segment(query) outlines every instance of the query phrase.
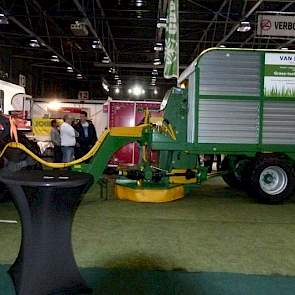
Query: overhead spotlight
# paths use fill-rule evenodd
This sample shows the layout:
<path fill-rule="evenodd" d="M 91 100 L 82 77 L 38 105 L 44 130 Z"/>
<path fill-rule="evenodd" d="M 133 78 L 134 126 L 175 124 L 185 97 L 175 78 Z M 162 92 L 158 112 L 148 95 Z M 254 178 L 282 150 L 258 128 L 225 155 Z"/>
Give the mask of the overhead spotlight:
<path fill-rule="evenodd" d="M 251 27 L 250 22 L 241 22 L 239 27 L 237 29 L 238 32 L 247 32 L 251 30 Z"/>
<path fill-rule="evenodd" d="M 140 96 L 138 95 L 142 94 L 142 88 L 139 86 L 134 86 L 133 91 L 132 89 L 132 93 L 136 96 Z"/>
<path fill-rule="evenodd" d="M 185 83 L 181 83 L 180 86 L 180 88 L 185 89 L 186 88 Z"/>
<path fill-rule="evenodd" d="M 157 95 L 158 93 L 157 89 L 155 88 L 153 93 L 155 94 L 153 95 Z"/>
<path fill-rule="evenodd" d="M 76 76 L 77 79 L 82 79 L 82 77 L 83 79 L 82 74 L 78 73 Z"/>
<path fill-rule="evenodd" d="M 61 107 L 61 103 L 57 100 L 53 100 L 49 102 L 48 101 L 47 107 L 48 109 L 56 111 L 60 109 Z"/>
<path fill-rule="evenodd" d="M 128 93 L 131 94 L 136 95 L 134 96 L 139 96 L 145 94 L 145 90 L 139 85 L 135 85 L 132 89 L 128 89 Z"/>
<path fill-rule="evenodd" d="M 106 64 L 110 63 L 110 58 L 107 56 L 105 56 L 102 61 L 102 63 Z"/>
<path fill-rule="evenodd" d="M 166 24 L 167 20 L 166 18 L 159 18 L 159 20 L 157 24 L 157 28 L 166 28 Z"/>
<path fill-rule="evenodd" d="M 72 73 L 73 72 L 73 68 L 69 66 L 67 68 L 67 72 Z"/>
<path fill-rule="evenodd" d="M 40 45 L 37 39 L 31 39 L 29 43 L 30 46 L 34 48 L 36 48 L 40 47 Z"/>
<path fill-rule="evenodd" d="M 119 87 L 115 88 L 115 93 L 118 94 L 120 93 L 120 89 L 118 88 Z"/>
<path fill-rule="evenodd" d="M 154 50 L 157 51 L 163 51 L 163 44 L 161 42 L 157 42 L 154 47 Z"/>
<path fill-rule="evenodd" d="M 8 19 L 4 14 L 0 14 L 0 23 L 1 25 L 5 25 L 9 24 L 9 20 Z"/>
<path fill-rule="evenodd" d="M 92 44 L 92 48 L 95 49 L 102 49 L 102 45 L 100 41 L 98 40 L 94 40 Z"/>
<path fill-rule="evenodd" d="M 218 47 L 222 48 L 226 48 L 226 46 L 225 45 L 221 45 Z"/>
<path fill-rule="evenodd" d="M 59 59 L 57 55 L 52 55 L 50 59 L 52 62 L 59 62 Z"/>
<path fill-rule="evenodd" d="M 139 7 L 143 6 L 143 0 L 136 0 L 135 4 L 138 8 Z"/>
<path fill-rule="evenodd" d="M 103 89 L 107 92 L 109 92 L 110 88 L 110 84 L 108 82 L 105 78 L 102 78 L 102 85 Z"/>

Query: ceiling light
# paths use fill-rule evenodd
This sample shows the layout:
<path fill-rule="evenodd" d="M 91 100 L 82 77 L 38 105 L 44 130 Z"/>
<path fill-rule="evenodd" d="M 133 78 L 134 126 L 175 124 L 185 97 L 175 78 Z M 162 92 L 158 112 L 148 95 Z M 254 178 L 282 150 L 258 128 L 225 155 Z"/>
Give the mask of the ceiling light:
<path fill-rule="evenodd" d="M 52 55 L 50 60 L 53 62 L 59 62 L 59 59 L 57 55 Z"/>
<path fill-rule="evenodd" d="M 73 72 L 73 68 L 69 66 L 67 68 L 67 72 L 72 73 Z"/>
<path fill-rule="evenodd" d="M 115 88 L 115 93 L 118 94 L 120 93 L 120 89 L 118 88 L 119 87 Z"/>
<path fill-rule="evenodd" d="M 102 59 L 102 63 L 108 64 L 109 62 L 110 64 L 110 58 L 108 56 L 104 56 L 103 61 Z"/>
<path fill-rule="evenodd" d="M 251 30 L 251 27 L 250 22 L 241 22 L 239 27 L 237 29 L 238 32 L 247 32 Z"/>
<path fill-rule="evenodd" d="M 55 110 L 55 111 L 60 109 L 61 105 L 62 104 L 58 101 L 56 100 L 52 100 L 54 101 L 50 101 L 47 105 L 47 108 L 51 110 Z"/>
<path fill-rule="evenodd" d="M 160 65 L 161 63 L 160 58 L 154 58 L 154 60 L 153 64 L 156 65 Z"/>
<path fill-rule="evenodd" d="M 163 44 L 161 42 L 157 42 L 154 47 L 154 50 L 157 51 L 163 51 Z"/>
<path fill-rule="evenodd" d="M 166 24 L 167 20 L 166 18 L 160 18 L 157 24 L 157 28 L 166 28 Z"/>
<path fill-rule="evenodd" d="M 40 45 L 38 41 L 39 40 L 34 39 L 31 39 L 29 43 L 30 46 L 36 48 L 40 47 Z"/>
<path fill-rule="evenodd" d="M 136 0 L 135 6 L 136 5 L 138 7 L 144 6 L 143 5 L 143 1 L 141 0 Z"/>
<path fill-rule="evenodd" d="M 132 93 L 136 96 L 141 96 L 139 95 L 144 94 L 145 91 L 142 89 L 143 88 L 137 85 L 135 85 L 132 90 Z"/>
<path fill-rule="evenodd" d="M 115 75 L 114 78 L 116 80 L 120 79 L 119 78 L 119 75 Z"/>
<path fill-rule="evenodd" d="M 132 89 L 129 88 L 128 91 L 129 94 L 132 94 Z"/>
<path fill-rule="evenodd" d="M 186 87 L 185 88 L 185 83 L 181 83 L 180 86 L 180 88 L 185 89 Z"/>
<path fill-rule="evenodd" d="M 8 19 L 4 14 L 0 14 L 0 24 L 5 25 L 9 24 L 9 20 Z"/>
<path fill-rule="evenodd" d="M 221 45 L 218 47 L 222 48 L 226 48 L 226 46 L 225 45 Z"/>
<path fill-rule="evenodd" d="M 78 73 L 76 76 L 77 79 L 82 79 L 82 77 L 83 79 L 82 74 Z"/>
<path fill-rule="evenodd" d="M 157 95 L 158 93 L 157 89 L 155 87 L 154 91 L 154 95 Z"/>
<path fill-rule="evenodd" d="M 282 47 L 281 50 L 288 50 L 288 48 L 286 47 Z"/>
<path fill-rule="evenodd" d="M 102 47 L 102 45 L 100 41 L 98 40 L 94 40 L 92 44 L 92 48 L 95 49 L 101 49 Z"/>
<path fill-rule="evenodd" d="M 161 46 L 154 46 L 154 51 L 163 51 L 163 47 Z"/>
<path fill-rule="evenodd" d="M 102 83 L 103 89 L 107 92 L 109 92 L 110 86 L 108 82 L 105 78 L 102 78 Z"/>

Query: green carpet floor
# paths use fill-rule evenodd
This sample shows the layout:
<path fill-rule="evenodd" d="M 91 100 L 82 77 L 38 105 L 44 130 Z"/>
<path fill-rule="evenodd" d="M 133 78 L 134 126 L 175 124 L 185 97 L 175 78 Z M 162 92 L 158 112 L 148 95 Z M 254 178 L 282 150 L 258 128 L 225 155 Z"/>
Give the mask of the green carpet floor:
<path fill-rule="evenodd" d="M 275 206 L 258 204 L 243 193 L 229 189 L 219 178 L 213 179 L 189 196 L 175 202 L 163 204 L 141 204 L 116 200 L 100 201 L 95 190 L 86 196 L 77 213 L 73 228 L 73 245 L 76 259 L 83 272 L 94 278 L 99 284 L 106 285 L 118 275 L 118 284 L 125 282 L 124 275 L 137 278 L 141 282 L 148 280 L 144 287 L 151 291 L 136 294 L 168 294 L 157 290 L 151 290 L 154 279 L 159 285 L 162 280 L 177 289 L 178 282 L 182 289 L 187 286 L 195 293 L 168 293 L 175 294 L 294 294 L 295 268 L 295 204 L 293 199 L 283 205 Z M 20 239 L 20 224 L 0 224 L 0 265 L 10 265 L 14 260 L 18 251 Z M 17 213 L 12 203 L 0 204 L 0 219 L 18 219 Z M 283 290 L 275 293 L 264 292 L 269 284 L 275 290 Z M 242 290 L 249 287 L 253 291 L 246 293 Z M 103 293 L 101 294 L 134 294 L 132 293 Z M 122 272 L 110 269 L 126 269 Z M 220 293 L 216 291 L 220 287 Z"/>
<path fill-rule="evenodd" d="M 176 271 L 172 272 L 154 271 L 142 271 L 113 269 L 91 268 L 82 268 L 81 272 L 89 287 L 94 289 L 93 295 L 192 295 L 250 295 L 254 294 L 265 295 L 293 295 L 295 288 L 295 282 L 294 278 L 276 275 L 270 276 L 247 275 L 228 273 L 188 273 Z M 0 295 L 15 295 L 14 289 L 10 278 L 6 273 L 8 266 L 0 266 Z"/>

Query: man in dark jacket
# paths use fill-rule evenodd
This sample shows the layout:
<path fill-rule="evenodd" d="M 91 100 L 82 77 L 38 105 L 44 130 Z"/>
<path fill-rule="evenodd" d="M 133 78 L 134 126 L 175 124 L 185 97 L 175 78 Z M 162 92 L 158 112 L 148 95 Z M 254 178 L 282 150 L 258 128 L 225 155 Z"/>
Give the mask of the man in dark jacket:
<path fill-rule="evenodd" d="M 97 140 L 97 136 L 95 128 L 92 122 L 88 120 L 87 119 L 87 112 L 83 111 L 80 114 L 80 120 L 78 124 L 74 127 L 79 134 L 77 141 L 76 158 L 79 158 L 85 155 L 93 146 L 96 142 Z"/>

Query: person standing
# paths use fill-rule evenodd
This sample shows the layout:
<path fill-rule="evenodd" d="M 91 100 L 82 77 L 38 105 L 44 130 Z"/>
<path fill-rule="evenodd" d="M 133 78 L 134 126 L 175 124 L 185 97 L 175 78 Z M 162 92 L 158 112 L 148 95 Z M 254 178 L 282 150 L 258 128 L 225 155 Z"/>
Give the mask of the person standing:
<path fill-rule="evenodd" d="M 60 128 L 61 144 L 61 148 L 63 157 L 62 159 L 64 163 L 74 160 L 74 150 L 76 143 L 76 134 L 75 130 L 71 125 L 71 119 L 69 115 L 65 115 L 64 118 L 64 122 L 61 126 Z"/>
<path fill-rule="evenodd" d="M 54 119 L 52 120 L 51 121 L 51 131 L 50 135 L 51 137 L 51 141 L 54 147 L 54 151 L 53 149 L 54 155 L 54 162 L 58 163 L 62 161 L 61 142 L 60 133 L 58 128 L 58 124 L 56 120 Z"/>
<path fill-rule="evenodd" d="M 93 146 L 95 144 L 97 140 L 97 136 L 95 128 L 93 124 L 90 120 L 87 120 L 87 116 L 88 116 L 87 112 L 83 111 L 81 111 L 80 116 L 80 120 L 76 127 L 76 129 L 79 134 L 79 135 L 77 139 L 77 158 L 79 158 L 85 155 Z"/>

